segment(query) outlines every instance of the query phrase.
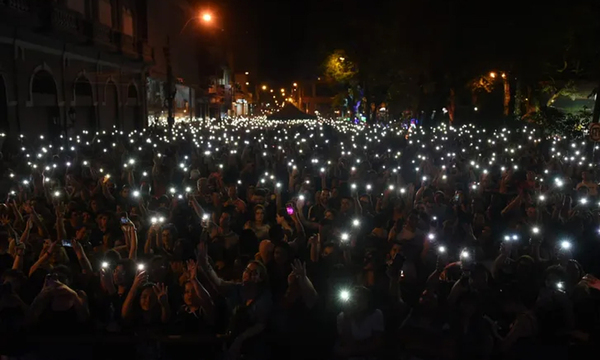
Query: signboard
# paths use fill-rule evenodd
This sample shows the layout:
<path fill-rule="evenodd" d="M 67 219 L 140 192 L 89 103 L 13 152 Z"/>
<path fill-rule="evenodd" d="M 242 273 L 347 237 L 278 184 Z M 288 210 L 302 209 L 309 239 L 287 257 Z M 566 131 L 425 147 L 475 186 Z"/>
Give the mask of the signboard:
<path fill-rule="evenodd" d="M 600 140 L 600 123 L 591 123 L 589 127 L 589 135 L 591 140 L 595 142 L 599 142 Z"/>

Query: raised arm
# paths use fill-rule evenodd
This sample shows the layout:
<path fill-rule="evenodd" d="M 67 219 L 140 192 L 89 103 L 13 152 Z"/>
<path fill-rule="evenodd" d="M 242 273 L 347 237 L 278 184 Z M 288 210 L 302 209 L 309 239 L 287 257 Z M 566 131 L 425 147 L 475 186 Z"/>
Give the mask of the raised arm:
<path fill-rule="evenodd" d="M 142 285 L 148 280 L 148 276 L 145 271 L 140 271 L 136 276 L 132 286 L 129 291 L 125 300 L 122 307 L 121 314 L 122 318 L 128 320 L 133 316 L 133 308 L 136 296 Z"/>
<path fill-rule="evenodd" d="M 197 277 L 198 271 L 197 263 L 193 260 L 187 260 L 187 266 L 188 272 L 190 276 L 190 281 L 194 288 L 196 294 L 200 300 L 201 306 L 203 310 L 209 324 L 215 324 L 216 313 L 214 304 L 210 295 L 206 288 L 201 284 Z"/>
<path fill-rule="evenodd" d="M 215 273 L 213 269 L 208 262 L 208 258 L 206 250 L 206 245 L 203 241 L 199 244 L 198 259 L 198 263 L 204 273 L 212 284 L 214 284 L 221 292 L 225 292 L 232 288 L 235 284 L 234 282 L 226 281 L 222 279 Z"/>

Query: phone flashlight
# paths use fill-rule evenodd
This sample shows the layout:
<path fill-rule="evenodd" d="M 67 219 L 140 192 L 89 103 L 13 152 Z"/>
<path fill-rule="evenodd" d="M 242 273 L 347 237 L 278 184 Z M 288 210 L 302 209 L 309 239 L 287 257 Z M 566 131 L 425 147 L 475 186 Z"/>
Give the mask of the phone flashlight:
<path fill-rule="evenodd" d="M 191 187 L 186 187 L 185 191 L 187 192 L 185 193 L 190 193 L 192 191 Z"/>
<path fill-rule="evenodd" d="M 101 267 L 104 269 L 108 268 L 109 266 L 108 262 L 104 261 L 106 262 L 102 262 L 101 264 Z"/>
<path fill-rule="evenodd" d="M 460 257 L 462 259 L 469 259 L 470 255 L 468 251 L 464 250 L 462 252 L 461 250 Z"/>
<path fill-rule="evenodd" d="M 203 214 L 202 219 L 204 221 L 206 221 L 211 217 L 207 214 Z"/>
<path fill-rule="evenodd" d="M 560 291 L 564 291 L 564 283 L 562 282 L 557 282 L 555 286 L 556 286 L 556 289 Z"/>
<path fill-rule="evenodd" d="M 440 254 L 444 254 L 446 251 L 446 250 L 445 246 L 440 246 L 439 248 L 438 246 L 438 251 Z"/>
<path fill-rule="evenodd" d="M 54 197 L 60 197 L 61 193 L 59 191 L 55 191 L 54 193 Z"/>
<path fill-rule="evenodd" d="M 587 204 L 588 201 L 587 198 L 581 198 L 580 201 L 581 204 L 583 205 Z"/>
<path fill-rule="evenodd" d="M 356 219 L 354 219 L 353 222 L 353 226 L 355 227 L 359 227 L 360 225 L 360 220 Z"/>
<path fill-rule="evenodd" d="M 539 198 L 539 200 L 543 202 L 544 200 L 545 202 L 545 196 L 544 195 L 540 195 Z"/>
<path fill-rule="evenodd" d="M 156 217 L 152 217 L 151 220 L 151 224 L 156 224 L 157 222 L 157 218 Z"/>
<path fill-rule="evenodd" d="M 300 201 L 304 201 L 305 199 L 304 195 L 299 195 L 299 199 Z"/>
<path fill-rule="evenodd" d="M 430 240 L 434 240 L 435 238 L 435 234 L 433 233 L 432 233 L 428 234 L 429 241 Z"/>
<path fill-rule="evenodd" d="M 141 271 L 142 270 L 144 270 L 145 266 L 145 265 L 140 263 L 140 264 L 137 265 L 137 269 Z"/>
<path fill-rule="evenodd" d="M 567 250 L 571 249 L 572 245 L 571 242 L 565 240 L 561 242 L 561 247 L 563 250 Z"/>
<path fill-rule="evenodd" d="M 533 227 L 532 229 L 532 233 L 535 234 L 539 234 L 540 230 L 539 227 Z"/>
<path fill-rule="evenodd" d="M 401 188 L 400 191 L 401 194 L 403 194 L 407 191 L 406 190 L 405 188 Z"/>
<path fill-rule="evenodd" d="M 341 290 L 339 296 L 341 301 L 346 302 L 350 300 L 350 292 L 347 290 Z"/>
<path fill-rule="evenodd" d="M 133 192 L 133 196 L 135 197 L 139 197 L 140 193 L 140 192 L 136 190 L 136 191 Z"/>
<path fill-rule="evenodd" d="M 349 234 L 347 233 L 342 233 L 341 236 L 341 240 L 344 241 L 348 241 L 349 239 Z"/>

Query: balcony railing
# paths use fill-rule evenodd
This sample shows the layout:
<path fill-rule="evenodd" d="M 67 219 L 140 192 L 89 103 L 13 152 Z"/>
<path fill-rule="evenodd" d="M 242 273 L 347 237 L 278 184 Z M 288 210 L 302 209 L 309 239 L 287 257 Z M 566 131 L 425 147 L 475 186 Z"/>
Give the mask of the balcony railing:
<path fill-rule="evenodd" d="M 0 6 L 5 6 L 21 12 L 27 12 L 31 10 L 30 0 L 0 0 Z"/>
<path fill-rule="evenodd" d="M 76 43 L 80 45 L 95 45 L 109 52 L 120 53 L 129 58 L 146 62 L 154 62 L 154 56 L 153 49 L 145 42 L 113 29 L 98 22 L 85 19 L 81 13 L 57 4 L 50 0 L 0 0 L 0 21 L 18 24 L 28 24 L 33 30 L 46 35 L 53 33 L 53 37 L 61 37 L 67 42 Z"/>

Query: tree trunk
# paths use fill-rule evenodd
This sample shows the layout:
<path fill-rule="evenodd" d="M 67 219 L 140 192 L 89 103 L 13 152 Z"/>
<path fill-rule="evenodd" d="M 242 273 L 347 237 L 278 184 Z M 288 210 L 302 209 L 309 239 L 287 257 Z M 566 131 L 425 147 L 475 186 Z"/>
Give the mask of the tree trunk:
<path fill-rule="evenodd" d="M 455 95 L 455 89 L 451 87 L 450 92 L 449 107 L 448 112 L 449 114 L 450 124 L 453 124 L 455 119 L 455 100 L 456 102 Z"/>
<path fill-rule="evenodd" d="M 599 121 L 600 115 L 600 96 L 598 96 L 598 92 L 600 91 L 600 80 L 597 86 L 595 98 L 594 108 L 593 112 L 592 123 L 596 123 Z"/>
<path fill-rule="evenodd" d="M 513 113 L 516 118 L 521 118 L 523 102 L 523 94 L 522 83 L 520 79 L 517 80 L 517 81 L 515 93 L 515 101 Z"/>
<path fill-rule="evenodd" d="M 509 80 L 506 77 L 503 82 L 504 84 L 504 100 L 503 104 L 504 108 L 504 116 L 508 116 L 510 112 L 510 107 L 511 93 Z"/>

